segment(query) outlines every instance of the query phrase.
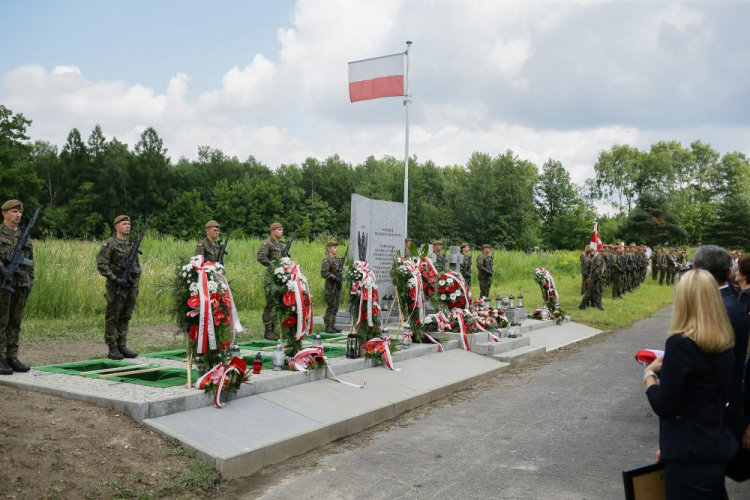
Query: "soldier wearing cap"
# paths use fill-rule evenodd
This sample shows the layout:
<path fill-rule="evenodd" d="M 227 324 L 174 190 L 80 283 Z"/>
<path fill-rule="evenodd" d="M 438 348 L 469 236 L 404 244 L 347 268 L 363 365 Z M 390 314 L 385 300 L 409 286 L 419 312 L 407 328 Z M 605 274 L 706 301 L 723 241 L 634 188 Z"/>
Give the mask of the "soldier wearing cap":
<path fill-rule="evenodd" d="M 403 256 L 407 258 L 410 256 L 412 241 L 414 240 L 408 236 L 406 239 L 405 237 L 405 249 L 404 247 L 405 252 L 404 252 Z"/>
<path fill-rule="evenodd" d="M 659 271 L 660 253 L 661 255 L 660 246 L 656 245 L 653 249 L 651 256 L 651 267 L 652 281 L 656 281 Z"/>
<path fill-rule="evenodd" d="M 613 247 L 611 254 L 612 254 L 610 271 L 611 273 L 611 283 L 612 299 L 622 299 L 622 292 L 623 268 L 621 265 L 621 260 L 623 252 L 623 247 L 618 245 Z"/>
<path fill-rule="evenodd" d="M 435 256 L 434 263 L 435 267 L 438 272 L 443 272 L 445 269 L 445 258 L 442 252 L 442 246 L 443 244 L 441 240 L 434 240 L 432 244 L 432 252 Z"/>
<path fill-rule="evenodd" d="M 0 281 L 6 281 L 14 290 L 14 293 L 4 289 L 0 289 L 0 375 L 10 375 L 14 372 L 28 372 L 30 368 L 18 359 L 18 355 L 21 324 L 25 305 L 32 286 L 34 277 L 33 256 L 33 247 L 30 238 L 21 252 L 23 257 L 30 260 L 33 264 L 20 266 L 17 272 L 12 275 L 5 266 L 6 260 L 15 248 L 22 233 L 19 225 L 23 211 L 23 204 L 18 200 L 8 200 L 1 206 L 3 221 L 0 225 Z"/>
<path fill-rule="evenodd" d="M 336 317 L 339 307 L 339 301 L 341 290 L 342 281 L 338 274 L 343 263 L 336 257 L 338 246 L 335 241 L 329 241 L 326 246 L 326 254 L 322 261 L 320 274 L 325 281 L 324 293 L 326 302 L 326 310 L 324 318 L 325 328 L 325 333 L 341 333 L 341 330 L 336 328 Z"/>
<path fill-rule="evenodd" d="M 470 286 L 471 284 L 472 260 L 472 256 L 470 255 L 471 249 L 470 245 L 465 242 L 460 245 L 460 250 L 463 256 L 463 260 L 460 266 L 460 271 L 463 278 L 466 283 Z"/>
<path fill-rule="evenodd" d="M 590 259 L 593 253 L 593 249 L 590 245 L 586 245 L 583 252 L 580 254 L 579 261 L 582 279 L 581 284 L 581 295 L 584 296 L 586 295 L 586 283 L 588 272 L 588 267 Z"/>
<path fill-rule="evenodd" d="M 209 261 L 214 263 L 218 263 L 219 254 L 222 247 L 217 243 L 220 235 L 220 224 L 214 220 L 210 220 L 205 226 L 206 237 L 198 243 L 195 249 L 194 255 L 201 255 L 204 257 L 204 261 Z"/>
<path fill-rule="evenodd" d="M 489 256 L 491 246 L 485 243 L 482 247 L 482 253 L 478 256 L 477 261 L 478 278 L 480 285 L 480 297 L 485 298 L 489 298 L 492 277 L 493 273 L 493 265 L 492 260 Z"/>
<path fill-rule="evenodd" d="M 280 223 L 276 222 L 269 226 L 270 237 L 262 244 L 257 253 L 256 260 L 268 269 L 272 267 L 276 259 L 280 257 L 284 249 L 280 239 L 283 237 L 283 227 Z M 274 296 L 267 291 L 266 296 L 266 305 L 264 309 L 262 318 L 264 325 L 264 338 L 268 340 L 275 340 L 276 336 L 274 332 L 275 328 L 276 320 L 273 313 L 274 303 Z"/>
<path fill-rule="evenodd" d="M 131 223 L 128 215 L 119 215 L 114 220 L 115 235 L 103 243 L 97 258 L 97 270 L 106 280 L 105 342 L 109 349 L 108 355 L 109 359 L 120 360 L 124 358 L 135 358 L 138 354 L 127 347 L 128 328 L 138 296 L 140 274 L 134 273 L 128 281 L 123 280 L 124 266 L 134 243 L 127 239 L 131 229 Z M 125 298 L 118 294 L 118 288 L 126 291 Z M 136 254 L 135 267 L 140 269 L 139 259 Z"/>

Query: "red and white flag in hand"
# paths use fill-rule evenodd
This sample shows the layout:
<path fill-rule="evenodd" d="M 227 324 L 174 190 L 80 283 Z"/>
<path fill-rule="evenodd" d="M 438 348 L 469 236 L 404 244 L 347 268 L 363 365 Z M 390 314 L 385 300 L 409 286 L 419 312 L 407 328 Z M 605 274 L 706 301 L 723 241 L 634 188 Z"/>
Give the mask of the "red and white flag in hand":
<path fill-rule="evenodd" d="M 351 62 L 348 63 L 349 69 L 349 85 L 350 101 L 353 103 L 358 101 L 369 100 L 385 97 L 404 96 L 405 53 L 391 55 Z"/>
<path fill-rule="evenodd" d="M 592 233 L 590 242 L 590 246 L 596 251 L 601 250 L 603 246 L 600 237 L 598 229 L 598 221 L 593 222 L 594 225 Z"/>
<path fill-rule="evenodd" d="M 637 361 L 644 366 L 648 366 L 655 360 L 660 357 L 664 357 L 664 351 L 658 350 L 647 349 L 643 349 L 638 351 L 635 357 L 636 361 Z"/>

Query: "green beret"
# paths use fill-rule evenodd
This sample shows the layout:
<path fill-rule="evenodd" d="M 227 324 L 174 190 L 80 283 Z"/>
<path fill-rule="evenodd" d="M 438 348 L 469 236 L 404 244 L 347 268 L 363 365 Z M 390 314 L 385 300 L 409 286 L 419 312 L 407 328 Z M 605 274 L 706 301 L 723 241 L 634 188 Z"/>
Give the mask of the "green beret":
<path fill-rule="evenodd" d="M 326 248 L 335 247 L 333 246 L 338 246 L 338 243 L 335 241 L 328 241 L 326 245 Z"/>
<path fill-rule="evenodd" d="M 126 215 L 120 215 L 115 218 L 114 221 L 113 225 L 116 225 L 120 223 L 121 222 L 126 221 L 130 222 L 130 220 L 128 216 Z"/>
<path fill-rule="evenodd" d="M 461 244 L 460 247 L 461 250 L 466 247 L 467 247 L 471 246 L 466 242 L 465 242 Z"/>
<path fill-rule="evenodd" d="M 14 199 L 6 201 L 2 206 L 1 209 L 5 211 L 5 210 L 9 210 L 17 208 L 23 208 L 22 203 L 18 200 Z"/>
<path fill-rule="evenodd" d="M 206 229 L 216 227 L 216 228 L 220 228 L 220 227 L 219 223 L 214 220 L 211 220 L 205 224 L 205 227 Z"/>
<path fill-rule="evenodd" d="M 444 243 L 440 240 L 435 240 L 431 243 L 434 245 L 441 245 Z"/>
<path fill-rule="evenodd" d="M 487 244 L 484 244 L 482 247 L 483 251 L 485 249 L 491 248 L 491 245 Z"/>
<path fill-rule="evenodd" d="M 271 224 L 269 230 L 272 231 L 276 229 L 282 228 L 282 226 L 280 223 L 276 222 Z"/>

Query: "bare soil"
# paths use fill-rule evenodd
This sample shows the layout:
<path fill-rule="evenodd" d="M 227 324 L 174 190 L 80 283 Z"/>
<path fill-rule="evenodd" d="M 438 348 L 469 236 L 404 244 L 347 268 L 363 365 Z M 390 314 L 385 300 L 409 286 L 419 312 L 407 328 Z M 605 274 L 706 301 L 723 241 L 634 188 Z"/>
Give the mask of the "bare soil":
<path fill-rule="evenodd" d="M 182 448 L 118 412 L 77 401 L 0 386 L 0 472 L 1 498 L 39 499 L 44 498 L 209 498 L 217 492 L 216 487 L 206 487 L 219 478 L 206 464 L 186 453 Z M 19 358 L 26 363 L 37 365 L 75 361 L 106 355 L 103 342 L 81 341 L 51 341 L 22 344 Z M 164 345 L 172 335 L 172 329 L 157 327 L 139 333 L 139 345 Z"/>

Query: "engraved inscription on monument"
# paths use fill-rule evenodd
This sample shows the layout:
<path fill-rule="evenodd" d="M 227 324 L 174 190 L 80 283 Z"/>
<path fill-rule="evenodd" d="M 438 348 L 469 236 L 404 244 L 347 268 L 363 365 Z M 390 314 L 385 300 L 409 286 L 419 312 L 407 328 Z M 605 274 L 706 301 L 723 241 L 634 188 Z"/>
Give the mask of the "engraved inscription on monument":
<path fill-rule="evenodd" d="M 390 275 L 390 269 L 398 251 L 402 251 L 405 237 L 404 218 L 404 204 L 402 203 L 370 199 L 360 195 L 352 194 L 351 201 L 350 244 L 350 256 L 360 256 L 359 243 L 362 239 L 363 235 L 367 235 L 366 260 L 376 276 L 381 297 L 387 295 L 392 295 L 394 291 Z"/>

